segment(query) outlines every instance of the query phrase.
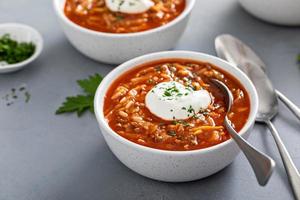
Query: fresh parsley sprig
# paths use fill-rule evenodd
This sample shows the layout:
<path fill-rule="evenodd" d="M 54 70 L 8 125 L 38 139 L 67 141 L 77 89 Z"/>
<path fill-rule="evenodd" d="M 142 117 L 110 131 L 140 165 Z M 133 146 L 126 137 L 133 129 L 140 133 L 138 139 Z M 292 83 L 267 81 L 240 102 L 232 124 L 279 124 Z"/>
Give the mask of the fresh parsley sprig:
<path fill-rule="evenodd" d="M 77 81 L 77 84 L 82 88 L 85 93 L 85 95 L 81 95 L 66 97 L 66 99 L 58 109 L 57 108 L 56 114 L 59 114 L 71 112 L 76 112 L 79 117 L 87 110 L 89 110 L 93 113 L 94 112 L 94 108 L 93 103 L 95 94 L 98 86 L 101 82 L 103 78 L 102 77 L 102 76 L 98 74 L 94 74 L 96 75 L 90 76 L 86 79 L 80 80 Z"/>

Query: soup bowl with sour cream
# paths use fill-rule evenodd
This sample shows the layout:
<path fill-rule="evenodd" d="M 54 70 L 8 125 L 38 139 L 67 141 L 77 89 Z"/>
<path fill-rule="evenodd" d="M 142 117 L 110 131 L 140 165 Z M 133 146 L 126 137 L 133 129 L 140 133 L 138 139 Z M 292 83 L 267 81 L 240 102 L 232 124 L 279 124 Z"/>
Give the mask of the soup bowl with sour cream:
<path fill-rule="evenodd" d="M 190 14 L 195 3 L 195 0 L 184 0 L 184 8 L 174 19 L 167 21 L 162 21 L 160 25 L 154 24 L 160 19 L 148 18 L 146 17 L 134 19 L 134 17 L 147 15 L 150 13 L 144 13 L 133 14 L 130 12 L 139 11 L 145 11 L 143 7 L 130 10 L 133 5 L 139 5 L 133 2 L 129 2 L 127 7 L 126 2 L 122 4 L 123 7 L 117 6 L 113 4 L 106 7 L 95 8 L 89 19 L 89 5 L 85 11 L 82 6 L 74 8 L 75 12 L 82 12 L 82 14 L 67 16 L 65 11 L 72 10 L 72 5 L 65 9 L 66 3 L 74 0 L 72 0 L 54 0 L 54 7 L 60 23 L 66 36 L 74 47 L 83 54 L 95 60 L 106 63 L 113 64 L 119 64 L 135 57 L 153 52 L 172 49 L 186 28 Z M 165 18 L 171 17 L 171 13 L 163 13 L 159 11 L 156 17 L 168 16 Z M 107 16 L 101 16 L 100 13 L 108 10 L 111 9 Z M 119 2 L 120 0 L 116 1 L 106 0 L 100 0 L 98 1 L 104 3 L 113 2 Z M 163 8 L 161 5 L 156 5 L 155 10 Z M 120 13 L 127 8 L 127 13 Z M 108 24 L 104 29 L 103 24 Z M 147 0 L 148 4 L 153 0 Z M 115 9 L 121 9 L 116 13 Z M 118 23 L 123 20 L 125 23 Z M 136 29 L 138 24 L 140 28 Z M 90 21 L 90 25 L 86 24 Z M 87 0 L 87 2 L 94 2 Z"/>
<path fill-rule="evenodd" d="M 102 134 L 110 149 L 121 162 L 134 171 L 142 175 L 156 180 L 172 182 L 182 182 L 200 179 L 216 173 L 231 163 L 240 151 L 238 147 L 230 137 L 223 124 L 224 117 L 226 113 L 224 95 L 220 89 L 210 83 L 210 78 L 216 78 L 224 82 L 230 89 L 234 97 L 234 104 L 228 116 L 236 130 L 244 137 L 248 138 L 254 123 L 258 107 L 258 98 L 255 88 L 245 74 L 225 61 L 210 55 L 186 51 L 168 51 L 149 54 L 135 58 L 122 64 L 109 73 L 104 79 L 98 88 L 95 96 L 94 107 L 97 120 Z"/>

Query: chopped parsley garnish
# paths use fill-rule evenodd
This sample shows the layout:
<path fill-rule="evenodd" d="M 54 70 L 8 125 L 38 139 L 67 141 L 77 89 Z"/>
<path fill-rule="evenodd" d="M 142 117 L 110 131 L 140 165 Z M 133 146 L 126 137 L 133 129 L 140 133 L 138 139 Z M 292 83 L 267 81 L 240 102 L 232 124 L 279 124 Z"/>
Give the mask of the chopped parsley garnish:
<path fill-rule="evenodd" d="M 33 55 L 35 51 L 35 46 L 33 43 L 29 42 L 30 43 L 24 42 L 16 42 L 18 41 L 12 39 L 9 34 L 6 34 L 1 37 L 0 38 L 0 62 L 3 61 L 9 64 L 13 64 L 21 62 L 27 59 Z"/>
<path fill-rule="evenodd" d="M 24 94 L 25 96 L 25 102 L 28 103 L 31 97 L 31 94 L 27 91 L 26 90 Z"/>
<path fill-rule="evenodd" d="M 178 89 L 175 85 L 169 88 L 165 89 L 164 94 L 164 96 L 169 96 L 167 97 L 171 96 L 175 96 L 173 95 L 177 96 L 179 94 L 179 90 Z"/>
<path fill-rule="evenodd" d="M 118 6 L 118 10 L 120 11 L 121 10 L 121 6 L 125 3 L 125 0 L 124 0 L 120 1 L 120 2 Z"/>
<path fill-rule="evenodd" d="M 176 86 L 175 84 L 172 84 L 172 87 L 167 88 L 164 90 L 163 97 L 179 97 L 183 96 L 183 95 Z M 172 98 L 168 98 L 168 100 L 172 100 Z M 162 89 L 164 88 L 159 88 Z"/>
<path fill-rule="evenodd" d="M 183 120 L 178 120 L 176 121 L 171 122 L 175 125 L 180 124 L 181 124 L 186 127 L 191 125 L 187 122 Z"/>
<path fill-rule="evenodd" d="M 167 134 L 171 136 L 176 136 L 176 132 L 173 130 L 169 130 L 168 129 Z"/>
<path fill-rule="evenodd" d="M 187 90 L 191 92 L 195 91 L 195 88 L 192 86 L 187 86 L 186 89 Z"/>
<path fill-rule="evenodd" d="M 0 98 L 3 99 L 5 101 L 7 106 L 13 105 L 15 101 L 16 101 L 22 97 L 24 97 L 21 99 L 24 99 L 25 103 L 28 103 L 31 97 L 31 95 L 27 89 L 27 85 L 25 84 L 23 84 L 19 86 L 15 88 L 16 87 L 11 88 L 8 93 L 7 93 L 2 97 Z"/>
<path fill-rule="evenodd" d="M 195 113 L 195 112 L 194 108 L 190 105 L 187 111 L 187 112 L 191 113 Z"/>
<path fill-rule="evenodd" d="M 147 83 L 151 84 L 155 82 L 154 81 L 153 79 L 149 79 L 148 81 L 147 79 Z"/>
<path fill-rule="evenodd" d="M 191 117 L 197 118 L 197 114 L 192 106 L 190 105 L 188 109 L 187 110 L 188 114 L 189 112 L 188 117 L 193 116 Z"/>
<path fill-rule="evenodd" d="M 116 15 L 116 21 L 120 21 L 124 19 L 124 16 L 120 15 Z"/>

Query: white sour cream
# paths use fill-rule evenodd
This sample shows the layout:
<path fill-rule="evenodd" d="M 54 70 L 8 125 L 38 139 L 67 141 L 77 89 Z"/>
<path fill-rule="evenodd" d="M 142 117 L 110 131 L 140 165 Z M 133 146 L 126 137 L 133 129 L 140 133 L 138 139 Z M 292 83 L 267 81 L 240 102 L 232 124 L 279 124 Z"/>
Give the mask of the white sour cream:
<path fill-rule="evenodd" d="M 186 87 L 180 83 L 173 81 L 168 82 L 163 82 L 158 84 L 151 89 L 147 94 L 145 100 L 146 107 L 150 110 L 151 113 L 165 120 L 182 120 L 187 119 L 193 116 L 199 112 L 199 111 L 207 108 L 211 102 L 211 98 L 209 92 L 206 90 L 202 90 L 194 91 L 191 87 Z"/>
<path fill-rule="evenodd" d="M 154 5 L 154 2 L 150 0 L 105 0 L 106 4 L 106 5 L 109 9 L 110 10 L 114 12 L 120 12 L 130 14 L 134 14 L 146 12 L 148 10 Z"/>

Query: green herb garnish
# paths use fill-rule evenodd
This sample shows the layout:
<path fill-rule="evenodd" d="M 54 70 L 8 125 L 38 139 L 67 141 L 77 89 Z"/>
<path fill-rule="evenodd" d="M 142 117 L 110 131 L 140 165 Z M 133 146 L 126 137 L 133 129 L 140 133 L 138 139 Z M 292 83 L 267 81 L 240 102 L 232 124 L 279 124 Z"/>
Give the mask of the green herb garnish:
<path fill-rule="evenodd" d="M 86 94 L 84 95 L 80 95 L 68 97 L 66 99 L 58 109 L 55 114 L 60 114 L 70 112 L 77 112 L 77 115 L 80 116 L 87 110 L 89 110 L 93 113 L 94 112 L 94 108 L 93 103 L 95 94 L 98 86 L 101 82 L 103 78 L 102 77 L 102 76 L 98 74 L 94 74 L 96 75 L 91 76 L 90 75 L 88 79 L 78 80 L 77 82 L 79 86 L 83 89 Z"/>
<path fill-rule="evenodd" d="M 195 113 L 194 108 L 190 105 L 187 111 L 189 113 Z"/>
<path fill-rule="evenodd" d="M 182 95 L 181 92 L 180 94 L 178 89 L 175 85 L 169 88 L 165 89 L 163 96 L 168 97 Z"/>
<path fill-rule="evenodd" d="M 31 94 L 27 91 L 26 90 L 24 94 L 25 96 L 25 102 L 28 103 L 31 97 Z"/>
<path fill-rule="evenodd" d="M 24 99 L 25 103 L 28 103 L 30 101 L 31 97 L 31 95 L 27 89 L 27 86 L 24 84 L 23 84 L 18 87 L 14 87 L 9 90 L 9 92 L 2 97 L 0 98 L 3 99 L 5 101 L 7 106 L 9 106 L 15 103 L 15 101 L 16 101 L 22 97 L 24 97 L 21 99 Z"/>
<path fill-rule="evenodd" d="M 120 21 L 124 19 L 124 16 L 120 15 L 116 15 L 116 21 Z"/>
<path fill-rule="evenodd" d="M 4 61 L 9 64 L 14 64 L 25 60 L 32 56 L 35 50 L 35 45 L 32 43 L 20 42 L 20 43 L 12 39 L 11 38 L 9 34 L 4 34 L 0 39 L 0 61 Z"/>
<path fill-rule="evenodd" d="M 172 121 L 172 124 L 177 125 L 177 124 L 181 124 L 186 127 L 190 126 L 191 125 L 187 122 L 183 120 L 178 120 L 176 121 Z"/>
<path fill-rule="evenodd" d="M 176 132 L 173 130 L 169 130 L 168 129 L 167 134 L 171 136 L 176 136 Z"/>

